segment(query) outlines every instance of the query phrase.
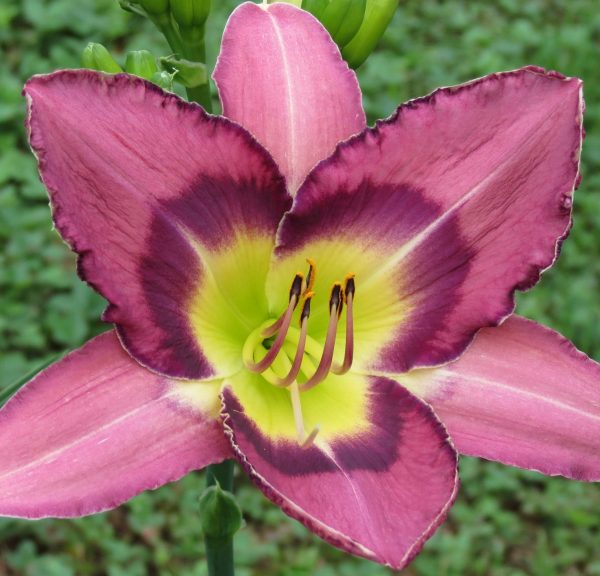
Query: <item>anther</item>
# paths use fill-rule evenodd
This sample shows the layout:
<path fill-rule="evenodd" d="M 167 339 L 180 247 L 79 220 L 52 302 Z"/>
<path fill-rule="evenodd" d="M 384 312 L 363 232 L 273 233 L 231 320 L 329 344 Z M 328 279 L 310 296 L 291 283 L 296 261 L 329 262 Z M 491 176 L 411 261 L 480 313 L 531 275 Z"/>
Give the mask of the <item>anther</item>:
<path fill-rule="evenodd" d="M 310 310 L 311 300 L 314 295 L 314 292 L 310 291 L 305 294 L 305 299 L 300 318 L 300 322 L 301 326 L 309 318 L 310 314 Z"/>
<path fill-rule="evenodd" d="M 294 359 L 291 367 L 287 375 L 283 378 L 279 378 L 275 381 L 277 386 L 286 387 L 290 385 L 296 378 L 301 368 L 302 362 L 304 356 L 308 326 L 308 321 L 310 314 L 310 308 L 311 300 L 314 295 L 314 292 L 307 292 L 300 317 L 300 323 L 301 329 L 298 343 Z"/>
<path fill-rule="evenodd" d="M 325 341 L 321 358 L 318 366 L 313 376 L 304 383 L 300 385 L 300 390 L 305 391 L 309 390 L 324 380 L 331 368 L 333 358 L 336 336 L 337 326 L 342 304 L 342 289 L 341 284 L 337 282 L 333 285 L 329 302 L 330 312 L 330 317 Z"/>
<path fill-rule="evenodd" d="M 288 307 L 285 312 L 281 315 L 279 319 L 265 329 L 263 334 L 264 338 L 268 338 L 276 333 L 281 327 L 291 306 L 293 311 L 296 307 L 299 301 L 301 293 L 303 292 L 304 279 L 302 273 L 297 273 L 292 282 L 289 293 L 289 302 Z"/>
<path fill-rule="evenodd" d="M 271 365 L 284 344 L 294 311 L 298 303 L 301 291 L 303 280 L 302 274 L 296 274 L 292 283 L 290 290 L 289 303 L 287 308 L 283 315 L 273 324 L 265 329 L 262 334 L 265 339 L 276 333 L 278 333 L 272 345 L 265 355 L 260 361 L 256 362 L 247 361 L 246 366 L 250 371 L 259 373 L 262 372 Z"/>
<path fill-rule="evenodd" d="M 355 291 L 355 284 L 354 275 L 352 274 L 346 277 L 344 291 L 344 299 L 346 303 L 346 323 L 345 346 L 344 358 L 341 365 L 334 365 L 332 368 L 332 372 L 339 375 L 345 374 L 351 367 L 353 360 L 353 302 Z"/>
<path fill-rule="evenodd" d="M 306 277 L 306 282 L 305 287 L 303 291 L 303 295 L 305 295 L 312 291 L 315 283 L 316 275 L 316 264 L 314 260 L 310 258 L 307 258 L 307 262 L 309 266 L 309 270 Z"/>
<path fill-rule="evenodd" d="M 335 282 L 332 288 L 330 299 L 329 301 L 330 313 L 333 313 L 333 310 L 337 311 L 342 302 L 341 283 Z"/>
<path fill-rule="evenodd" d="M 289 298 L 290 303 L 294 297 L 297 301 L 298 300 L 302 291 L 303 282 L 304 278 L 301 273 L 297 273 L 294 278 L 292 284 L 290 288 Z"/>

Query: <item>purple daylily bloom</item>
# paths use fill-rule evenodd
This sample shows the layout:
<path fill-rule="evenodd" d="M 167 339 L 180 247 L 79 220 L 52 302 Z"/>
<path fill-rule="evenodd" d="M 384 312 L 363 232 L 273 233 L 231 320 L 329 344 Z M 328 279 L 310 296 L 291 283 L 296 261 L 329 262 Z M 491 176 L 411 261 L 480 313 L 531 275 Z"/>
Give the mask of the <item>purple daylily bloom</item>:
<path fill-rule="evenodd" d="M 600 481 L 600 367 L 555 332 L 512 314 L 514 290 L 530 288 L 554 261 L 571 225 L 571 196 L 578 181 L 583 105 L 580 81 L 534 67 L 492 75 L 406 103 L 390 118 L 366 129 L 358 83 L 324 29 L 312 16 L 286 4 L 243 4 L 229 19 L 215 76 L 226 117 L 212 116 L 138 78 L 83 71 L 62 71 L 32 78 L 26 87 L 30 141 L 50 195 L 56 229 L 79 255 L 79 275 L 110 302 L 103 318 L 116 326 L 33 378 L 0 412 L 0 514 L 30 518 L 79 516 L 113 508 L 143 490 L 175 480 L 188 472 L 234 456 L 266 496 L 327 541 L 351 553 L 397 568 L 405 567 L 444 519 L 458 489 L 457 452 L 581 480 Z"/>

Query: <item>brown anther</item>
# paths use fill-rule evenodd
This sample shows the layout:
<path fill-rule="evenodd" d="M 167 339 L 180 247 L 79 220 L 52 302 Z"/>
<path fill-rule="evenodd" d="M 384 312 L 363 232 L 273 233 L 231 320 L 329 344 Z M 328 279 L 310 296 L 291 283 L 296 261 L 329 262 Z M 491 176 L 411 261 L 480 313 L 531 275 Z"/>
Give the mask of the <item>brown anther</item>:
<path fill-rule="evenodd" d="M 304 276 L 300 273 L 296 273 L 290 288 L 289 295 L 289 301 L 291 302 L 292 298 L 296 297 L 296 303 L 297 303 L 303 290 L 302 289 L 304 282 Z"/>
<path fill-rule="evenodd" d="M 304 302 L 301 314 L 300 321 L 301 330 L 295 356 L 291 367 L 288 373 L 285 377 L 276 379 L 275 385 L 282 387 L 286 387 L 294 382 L 300 371 L 305 350 L 308 327 L 308 319 L 310 315 L 310 306 L 311 298 L 315 294 L 309 291 Z"/>
<path fill-rule="evenodd" d="M 282 326 L 286 318 L 289 313 L 294 311 L 300 299 L 300 294 L 303 292 L 302 287 L 304 283 L 304 278 L 301 273 L 297 273 L 294 278 L 290 287 L 289 296 L 289 302 L 288 307 L 284 313 L 272 324 L 263 330 L 263 337 L 268 338 L 277 333 Z"/>
<path fill-rule="evenodd" d="M 311 301 L 314 296 L 314 292 L 310 291 L 304 294 L 305 299 L 301 313 L 300 318 L 300 324 L 302 325 L 303 321 L 310 316 L 310 311 Z"/>
<path fill-rule="evenodd" d="M 344 295 L 346 299 L 349 294 L 350 294 L 354 295 L 355 291 L 355 275 L 353 274 L 349 274 L 345 277 L 344 288 Z"/>
<path fill-rule="evenodd" d="M 306 277 L 306 285 L 302 295 L 306 296 L 310 292 L 312 292 L 315 283 L 316 275 L 316 264 L 314 260 L 308 257 L 306 260 L 309 266 L 309 270 Z"/>
<path fill-rule="evenodd" d="M 329 303 L 330 313 L 333 313 L 334 310 L 338 311 L 341 302 L 343 301 L 342 296 L 342 287 L 341 283 L 337 282 L 333 285 L 331 292 Z"/>

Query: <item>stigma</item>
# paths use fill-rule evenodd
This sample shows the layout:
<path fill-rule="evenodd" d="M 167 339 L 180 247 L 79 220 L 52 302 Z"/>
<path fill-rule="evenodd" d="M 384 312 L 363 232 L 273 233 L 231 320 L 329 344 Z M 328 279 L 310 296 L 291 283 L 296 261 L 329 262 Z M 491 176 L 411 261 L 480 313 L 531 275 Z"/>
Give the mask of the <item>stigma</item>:
<path fill-rule="evenodd" d="M 299 393 L 310 390 L 325 380 L 329 374 L 342 375 L 349 371 L 352 365 L 354 352 L 354 338 L 353 307 L 355 292 L 355 274 L 349 274 L 340 282 L 336 282 L 331 286 L 328 304 L 329 317 L 324 341 L 321 345 L 308 335 L 308 330 L 316 280 L 316 262 L 307 258 L 309 268 L 306 276 L 299 272 L 293 277 L 288 294 L 288 305 L 278 318 L 261 326 L 248 337 L 242 353 L 245 367 L 252 372 L 260 373 L 271 385 L 289 389 L 299 444 L 304 448 L 310 447 L 314 442 L 319 430 L 318 425 L 308 434 L 304 427 Z M 333 362 L 339 321 L 345 307 L 346 312 L 345 341 L 343 360 L 339 364 Z M 257 349 L 267 350 L 263 356 L 257 359 Z M 291 327 L 295 315 L 298 320 L 299 328 Z"/>

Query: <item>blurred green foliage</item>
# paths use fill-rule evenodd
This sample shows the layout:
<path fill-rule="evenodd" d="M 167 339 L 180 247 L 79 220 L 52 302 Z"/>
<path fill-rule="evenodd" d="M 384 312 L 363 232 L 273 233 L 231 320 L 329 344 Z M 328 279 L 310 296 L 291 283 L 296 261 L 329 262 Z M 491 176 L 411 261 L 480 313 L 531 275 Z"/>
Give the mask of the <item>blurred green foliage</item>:
<path fill-rule="evenodd" d="M 533 63 L 585 79 L 587 108 L 582 185 L 575 203 L 575 227 L 560 259 L 535 290 L 519 298 L 519 312 L 559 329 L 590 355 L 600 358 L 599 286 L 600 272 L 600 13 L 596 0 L 500 0 L 491 3 L 458 1 L 412 0 L 403 2 L 380 47 L 359 71 L 370 120 L 389 115 L 398 103 L 444 85 L 459 83 L 479 75 Z M 45 192 L 38 180 L 33 156 L 27 150 L 22 127 L 24 106 L 20 93 L 24 80 L 32 74 L 79 65 L 80 53 L 89 40 L 105 43 L 123 64 L 126 50 L 148 49 L 157 54 L 168 55 L 167 47 L 148 23 L 119 10 L 116 0 L 3 0 L 0 6 L 0 346 L 0 388 L 105 328 L 98 320 L 104 302 L 76 278 L 74 258 L 52 230 Z M 462 460 L 462 491 L 448 519 L 405 575 L 600 575 L 600 491 L 597 487 L 466 458 Z M 125 506 L 105 514 L 73 521 L 46 520 L 34 522 L 0 519 L 0 575 L 37 576 L 106 575 L 205 575 L 198 517 L 198 497 L 204 484 L 202 474 L 193 474 L 178 483 L 138 496 Z M 238 477 L 238 493 L 247 525 L 235 538 L 240 576 L 259 575 L 373 576 L 391 573 L 382 567 L 350 557 L 326 545 L 265 500 L 244 478 Z M 227 13 L 235 2 L 219 2 L 209 22 L 209 53 L 213 62 Z"/>

